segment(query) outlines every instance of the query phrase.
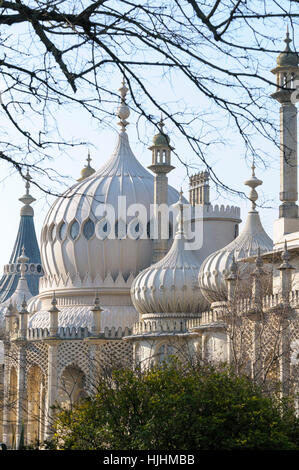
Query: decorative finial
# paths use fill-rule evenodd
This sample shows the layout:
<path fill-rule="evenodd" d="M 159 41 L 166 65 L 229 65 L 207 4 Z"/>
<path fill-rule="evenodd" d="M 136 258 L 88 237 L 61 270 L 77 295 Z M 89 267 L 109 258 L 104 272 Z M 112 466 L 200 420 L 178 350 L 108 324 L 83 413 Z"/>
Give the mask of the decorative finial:
<path fill-rule="evenodd" d="M 178 224 L 176 233 L 182 235 L 184 232 L 184 209 L 183 194 L 182 187 L 179 194 L 179 199 L 177 203 L 173 206 L 176 208 L 178 208 L 179 212 L 177 218 L 177 222 Z"/>
<path fill-rule="evenodd" d="M 57 305 L 57 301 L 55 293 L 55 291 L 53 291 L 53 295 L 51 303 L 52 306 L 56 306 Z"/>
<path fill-rule="evenodd" d="M 130 114 L 130 112 L 129 108 L 126 103 L 126 97 L 128 90 L 128 89 L 125 85 L 125 79 L 124 76 L 122 82 L 122 86 L 119 90 L 121 97 L 121 103 L 117 111 L 117 115 L 120 119 L 120 121 L 118 124 L 121 128 L 121 132 L 125 132 L 126 131 L 126 127 L 129 123 L 127 120 Z"/>
<path fill-rule="evenodd" d="M 290 47 L 289 45 L 292 41 L 289 36 L 289 32 L 288 25 L 287 23 L 286 38 L 284 40 L 285 44 L 286 42 L 285 52 L 289 52 L 290 51 Z"/>
<path fill-rule="evenodd" d="M 235 257 L 235 252 L 233 252 L 232 255 L 232 261 L 229 268 L 229 273 L 227 277 L 225 278 L 228 280 L 233 280 L 237 279 L 237 274 L 238 268 Z"/>
<path fill-rule="evenodd" d="M 23 314 L 28 314 L 27 305 L 26 298 L 24 294 L 22 305 L 21 303 L 21 306 L 22 308 L 19 313 L 22 315 Z"/>
<path fill-rule="evenodd" d="M 25 186 L 26 188 L 26 195 L 29 195 L 30 181 L 32 180 L 32 176 L 31 178 L 29 171 L 29 169 L 27 166 L 26 178 L 25 176 L 26 182 Z"/>
<path fill-rule="evenodd" d="M 32 215 L 33 217 L 33 210 L 30 206 L 36 199 L 31 196 L 29 192 L 30 186 L 30 182 L 32 179 L 29 172 L 29 168 L 27 166 L 27 171 L 25 176 L 24 177 L 25 181 L 26 179 L 25 188 L 26 192 L 25 195 L 18 199 L 25 205 L 23 206 L 21 210 L 21 215 Z"/>
<path fill-rule="evenodd" d="M 17 258 L 17 262 L 20 263 L 20 267 L 21 279 L 23 279 L 25 278 L 25 274 L 27 270 L 26 264 L 29 262 L 29 258 L 27 257 L 25 253 L 25 248 L 23 244 L 21 251 L 21 255 Z"/>
<path fill-rule="evenodd" d="M 90 168 L 90 163 L 92 159 L 91 160 L 90 151 L 88 148 L 88 154 L 86 159 L 87 163 L 87 167 Z"/>
<path fill-rule="evenodd" d="M 53 291 L 53 294 L 51 302 L 52 307 L 50 308 L 49 312 L 51 313 L 55 313 L 59 312 L 59 311 L 57 307 L 57 301 L 55 291 Z"/>
<path fill-rule="evenodd" d="M 79 182 L 87 178 L 95 173 L 95 169 L 91 167 L 90 163 L 92 159 L 91 160 L 90 151 L 88 148 L 88 155 L 86 159 L 87 163 L 81 171 L 81 177 L 76 181 L 80 181 Z"/>
<path fill-rule="evenodd" d="M 161 113 L 161 117 L 159 122 L 158 125 L 161 133 L 163 133 L 163 128 L 165 125 L 162 112 Z"/>
<path fill-rule="evenodd" d="M 252 171 L 252 174 L 250 179 L 246 180 L 244 184 L 250 187 L 251 189 L 250 193 L 249 194 L 249 200 L 251 201 L 252 205 L 252 211 L 255 211 L 256 207 L 256 202 L 258 198 L 258 194 L 255 188 L 263 183 L 261 179 L 260 181 L 255 175 L 255 162 L 253 157 L 253 162 L 251 167 Z"/>
<path fill-rule="evenodd" d="M 14 307 L 12 303 L 11 299 L 10 297 L 10 301 L 8 306 L 6 312 L 5 316 L 14 316 Z"/>
<path fill-rule="evenodd" d="M 289 264 L 290 256 L 289 252 L 287 248 L 287 242 L 285 238 L 284 246 L 284 250 L 283 250 L 281 255 L 282 263 L 279 267 L 279 269 L 295 269 Z"/>
<path fill-rule="evenodd" d="M 100 305 L 100 300 L 97 292 L 95 298 L 94 302 L 94 306 L 92 310 L 93 311 L 102 311 L 102 309 Z"/>
<path fill-rule="evenodd" d="M 252 272 L 255 274 L 260 274 L 260 275 L 264 274 L 264 272 L 262 268 L 263 265 L 263 261 L 261 255 L 260 248 L 258 245 L 257 256 L 255 260 L 255 270 Z"/>

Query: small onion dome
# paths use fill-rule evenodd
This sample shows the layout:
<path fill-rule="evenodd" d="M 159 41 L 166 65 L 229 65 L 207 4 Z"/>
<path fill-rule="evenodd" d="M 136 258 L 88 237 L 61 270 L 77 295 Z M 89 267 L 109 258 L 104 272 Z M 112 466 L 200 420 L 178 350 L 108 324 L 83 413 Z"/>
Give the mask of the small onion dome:
<path fill-rule="evenodd" d="M 154 146 L 158 146 L 169 147 L 170 145 L 170 139 L 168 135 L 163 132 L 164 122 L 162 117 L 161 115 L 161 119 L 158 125 L 160 129 L 160 132 L 153 137 L 153 144 Z"/>
<path fill-rule="evenodd" d="M 287 66 L 298 67 L 298 54 L 290 49 L 290 45 L 289 45 L 292 41 L 289 36 L 289 33 L 287 28 L 286 39 L 285 37 L 284 41 L 286 44 L 285 50 L 279 54 L 277 58 L 277 62 L 278 66 Z"/>
<path fill-rule="evenodd" d="M 208 256 L 204 261 L 201 266 L 199 274 L 199 284 L 205 298 L 210 302 L 215 302 L 227 299 L 227 291 L 226 278 L 229 273 L 230 267 L 233 262 L 249 257 L 258 255 L 259 251 L 261 253 L 273 250 L 273 245 L 272 241 L 265 231 L 261 223 L 259 215 L 255 208 L 256 208 L 257 193 L 255 188 L 263 182 L 256 178 L 254 172 L 255 168 L 253 164 L 252 169 L 252 177 L 244 183 L 252 188 L 249 197 L 252 203 L 252 207 L 248 214 L 245 225 L 240 235 L 229 244 L 223 248 Z M 244 281 L 248 286 L 248 276 L 254 267 L 254 263 L 239 263 L 239 272 L 240 282 Z"/>
<path fill-rule="evenodd" d="M 91 167 L 90 162 L 91 162 L 90 151 L 88 151 L 87 164 L 81 171 L 81 177 L 76 181 L 81 181 L 87 178 L 95 173 L 95 169 Z"/>
<path fill-rule="evenodd" d="M 194 251 L 185 249 L 185 244 L 186 240 L 184 236 L 183 225 L 183 210 L 182 193 L 181 191 L 179 202 L 175 205 L 180 211 L 178 228 L 171 249 L 162 260 L 139 273 L 133 282 L 131 289 L 131 295 L 132 301 L 137 311 L 142 314 L 153 313 L 190 313 L 195 314 L 207 308 L 207 303 L 201 293 L 197 280 L 199 265 Z"/>

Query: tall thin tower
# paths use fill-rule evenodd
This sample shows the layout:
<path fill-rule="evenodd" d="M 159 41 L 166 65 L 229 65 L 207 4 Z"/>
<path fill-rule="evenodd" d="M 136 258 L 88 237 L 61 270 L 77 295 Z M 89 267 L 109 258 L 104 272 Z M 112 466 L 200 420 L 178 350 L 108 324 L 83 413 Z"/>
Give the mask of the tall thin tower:
<path fill-rule="evenodd" d="M 155 173 L 154 186 L 154 216 L 157 226 L 157 230 L 153 242 L 153 263 L 157 262 L 165 256 L 168 250 L 168 234 L 163 234 L 163 222 L 160 210 L 164 207 L 168 206 L 168 179 L 167 174 L 174 168 L 171 164 L 171 151 L 173 148 L 170 144 L 170 140 L 167 134 L 165 134 L 163 130 L 164 124 L 162 117 L 158 125 L 160 132 L 153 137 L 153 145 L 148 149 L 152 150 L 152 163 L 148 168 Z"/>
<path fill-rule="evenodd" d="M 271 71 L 277 76 L 277 89 L 271 96 L 280 103 L 280 199 L 281 203 L 279 209 L 280 228 L 278 231 L 280 236 L 290 232 L 299 230 L 298 210 L 297 199 L 298 201 L 297 174 L 297 168 L 298 164 L 297 153 L 297 110 L 294 98 L 294 91 L 296 87 L 295 81 L 299 79 L 298 54 L 290 49 L 291 38 L 290 40 L 288 29 L 284 41 L 286 43 L 285 50 L 278 55 L 277 60 L 277 67 Z"/>

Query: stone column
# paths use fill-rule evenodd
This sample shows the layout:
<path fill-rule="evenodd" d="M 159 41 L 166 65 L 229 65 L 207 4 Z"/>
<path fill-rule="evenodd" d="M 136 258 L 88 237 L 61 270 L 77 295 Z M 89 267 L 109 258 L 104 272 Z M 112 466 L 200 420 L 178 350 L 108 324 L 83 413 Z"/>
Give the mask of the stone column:
<path fill-rule="evenodd" d="M 297 181 L 297 110 L 295 105 L 289 102 L 281 103 L 280 112 L 280 199 L 282 203 L 279 208 L 279 217 L 292 218 L 298 218 L 298 207 L 296 203 L 298 198 Z"/>
<path fill-rule="evenodd" d="M 17 417 L 16 428 L 16 448 L 18 449 L 21 443 L 21 441 L 24 435 L 25 417 L 25 410 L 26 388 L 26 341 L 18 341 L 17 369 L 17 394 L 16 413 Z"/>
<path fill-rule="evenodd" d="M 280 379 L 282 386 L 282 394 L 286 396 L 288 395 L 290 387 L 290 376 L 291 372 L 290 355 L 290 320 L 292 311 L 289 300 L 290 294 L 292 287 L 292 275 L 294 268 L 289 264 L 290 256 L 287 248 L 287 244 L 285 240 L 284 252 L 283 250 L 281 257 L 283 262 L 279 267 L 280 272 L 281 292 L 281 312 L 279 312 L 281 319 L 281 333 L 280 344 L 281 348 L 280 355 Z"/>
<path fill-rule="evenodd" d="M 9 409 L 10 377 L 10 373 L 8 365 L 8 360 L 10 349 L 9 344 L 6 340 L 4 343 L 4 395 L 3 400 L 4 398 L 3 419 L 3 441 L 10 449 L 12 442 L 12 437 L 10 434 L 9 413 Z"/>
<path fill-rule="evenodd" d="M 58 346 L 60 342 L 58 339 L 50 339 L 50 337 L 47 341 L 48 349 L 48 388 L 47 393 L 46 408 L 45 439 L 50 439 L 53 434 L 53 427 L 54 411 L 52 408 L 55 404 L 57 400 L 57 396 L 58 386 L 57 379 L 58 357 Z"/>

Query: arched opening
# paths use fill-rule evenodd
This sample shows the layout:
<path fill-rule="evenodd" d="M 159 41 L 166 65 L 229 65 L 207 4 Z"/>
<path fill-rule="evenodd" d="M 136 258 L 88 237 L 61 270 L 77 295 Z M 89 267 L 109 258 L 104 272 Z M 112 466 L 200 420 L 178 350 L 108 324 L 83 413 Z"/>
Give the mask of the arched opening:
<path fill-rule="evenodd" d="M 44 376 L 39 366 L 35 365 L 29 369 L 27 379 L 27 443 L 37 443 L 43 441 L 45 425 L 45 385 Z"/>
<path fill-rule="evenodd" d="M 9 382 L 8 395 L 6 403 L 7 411 L 7 427 L 8 441 L 7 443 L 10 448 L 14 449 L 16 445 L 16 431 L 17 409 L 17 374 L 16 370 L 13 366 L 10 371 Z"/>
<path fill-rule="evenodd" d="M 85 387 L 85 375 L 79 367 L 75 365 L 70 365 L 65 368 L 61 376 L 59 384 L 59 388 L 58 395 L 61 406 L 69 408 L 75 403 L 86 396 Z"/>
<path fill-rule="evenodd" d="M 158 347 L 157 350 L 157 361 L 159 365 L 162 365 L 169 362 L 172 356 L 173 357 L 175 353 L 175 351 L 174 346 L 170 344 L 164 343 Z"/>

